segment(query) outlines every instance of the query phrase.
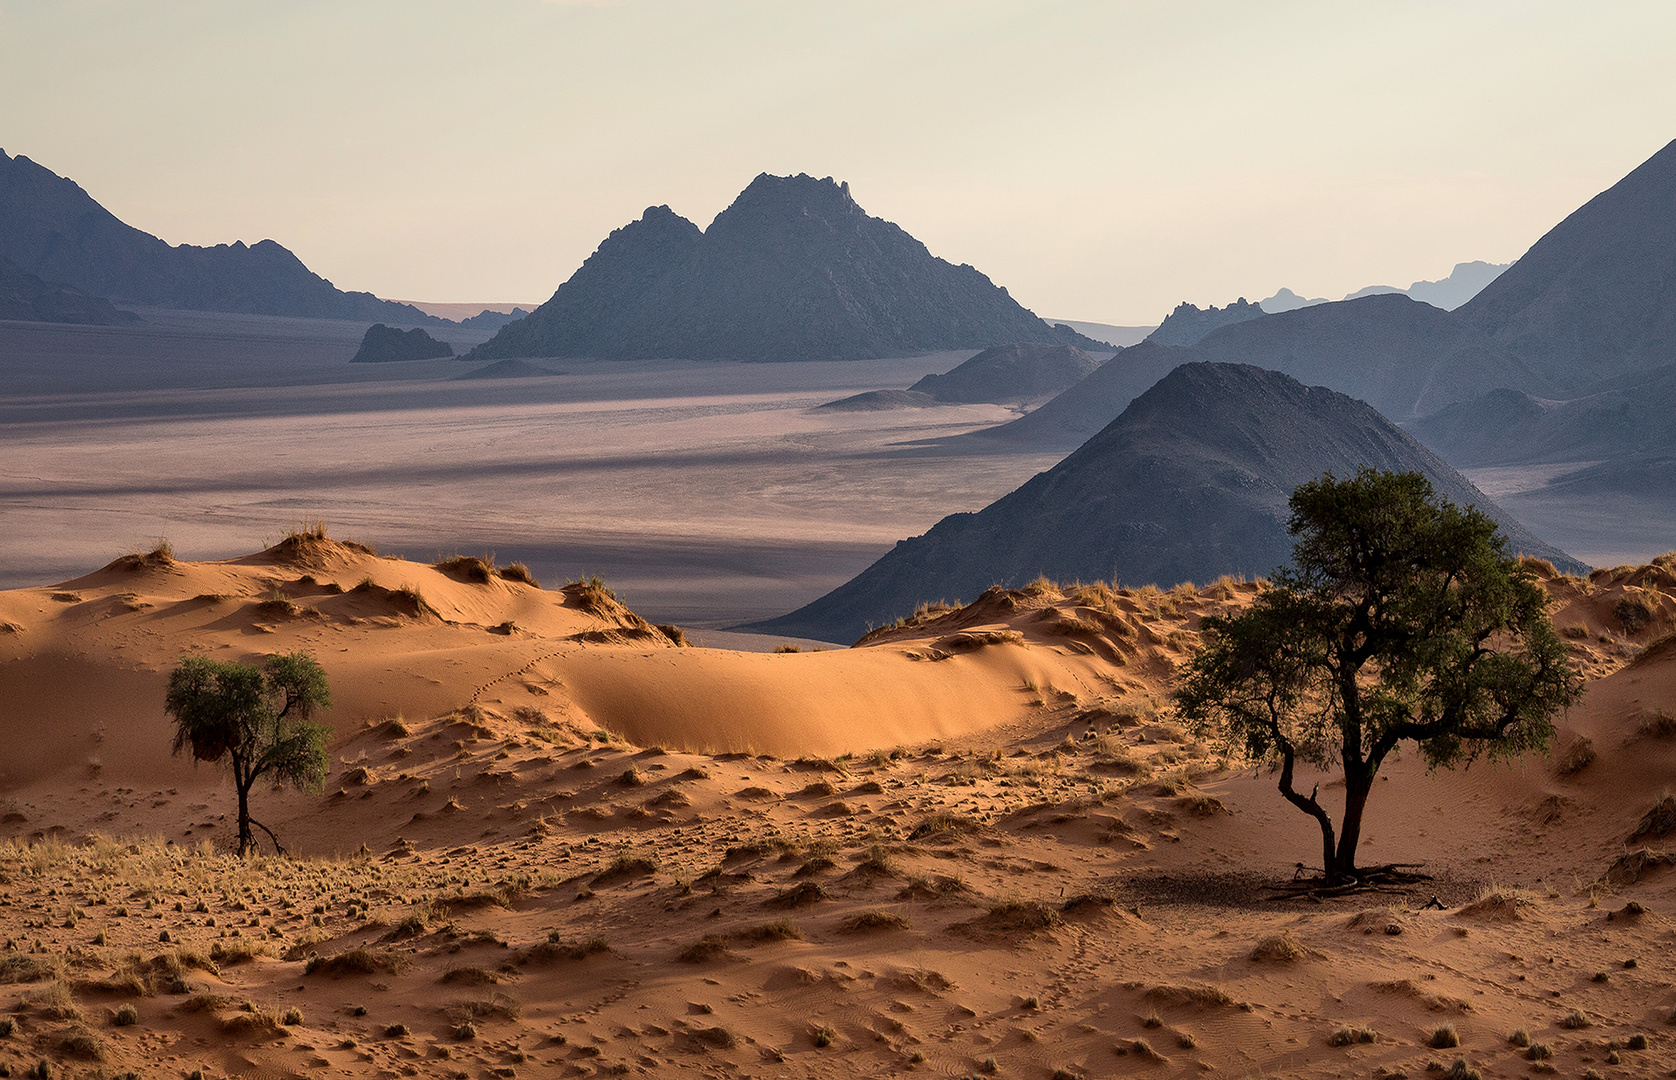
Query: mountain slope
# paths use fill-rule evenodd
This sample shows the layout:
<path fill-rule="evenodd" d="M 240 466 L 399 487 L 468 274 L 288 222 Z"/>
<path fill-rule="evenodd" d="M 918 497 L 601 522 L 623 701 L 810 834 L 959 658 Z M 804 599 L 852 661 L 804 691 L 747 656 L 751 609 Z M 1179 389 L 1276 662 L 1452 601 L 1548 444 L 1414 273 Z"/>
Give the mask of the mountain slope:
<path fill-rule="evenodd" d="M 78 185 L 23 156 L 9 157 L 0 149 L 0 254 L 27 272 L 52 282 L 62 282 L 93 296 L 134 303 L 210 311 L 350 319 L 384 320 L 409 325 L 434 325 L 441 322 L 411 306 L 384 301 L 368 293 L 345 293 L 309 270 L 293 253 L 272 240 L 207 247 L 173 245 L 120 221 Z"/>
<path fill-rule="evenodd" d="M 1606 191 L 1592 199 L 1543 236 L 1525 255 L 1455 314 L 1546 375 L 1556 389 L 1578 389 L 1604 378 L 1676 362 L 1676 144 L 1674 140 Z"/>
<path fill-rule="evenodd" d="M 614 232 L 548 302 L 468 355 L 470 359 L 588 356 L 609 359 L 846 360 L 1030 342 L 1099 347 L 1071 329 L 1047 325 L 972 267 L 941 261 L 899 226 L 867 215 L 850 196 L 847 185 L 803 175 L 779 178 L 762 173 L 704 231 L 665 207 L 652 207 L 637 221 Z"/>
<path fill-rule="evenodd" d="M 1522 528 L 1448 465 L 1362 401 L 1248 365 L 1193 363 L 1178 367 L 1132 403 L 1120 417 L 1057 466 L 975 514 L 951 514 L 921 537 L 903 541 L 854 579 L 804 608 L 756 627 L 766 631 L 842 642 L 907 613 L 921 601 L 975 596 L 994 583 L 1017 586 L 1043 574 L 1062 581 L 1112 579 L 1131 584 L 1213 580 L 1223 574 L 1264 575 L 1290 558 L 1286 502 L 1295 487 L 1328 471 L 1344 476 L 1363 466 L 1424 473 L 1441 496 L 1459 504 L 1474 503 L 1497 519 L 1515 549 L 1581 567 Z"/>

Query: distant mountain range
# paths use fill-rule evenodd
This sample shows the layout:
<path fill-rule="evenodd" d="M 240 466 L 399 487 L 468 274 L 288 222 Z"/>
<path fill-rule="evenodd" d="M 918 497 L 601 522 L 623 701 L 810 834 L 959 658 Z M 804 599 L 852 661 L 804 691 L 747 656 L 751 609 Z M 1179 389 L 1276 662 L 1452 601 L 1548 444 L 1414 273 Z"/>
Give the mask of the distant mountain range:
<path fill-rule="evenodd" d="M 76 184 L 21 155 L 13 158 L 0 149 L 0 254 L 27 274 L 114 302 L 211 311 L 394 322 L 406 325 L 437 325 L 442 322 L 410 306 L 382 300 L 366 292 L 343 292 L 311 271 L 287 249 L 272 240 L 207 247 L 173 245 L 120 221 Z"/>
<path fill-rule="evenodd" d="M 1347 295 L 1342 299 L 1350 300 L 1372 295 L 1402 293 L 1414 299 L 1445 310 L 1452 310 L 1463 305 L 1486 287 L 1511 265 L 1476 261 L 1457 264 L 1449 276 L 1437 281 L 1416 281 L 1406 289 L 1383 285 L 1368 286 Z M 1326 298 L 1307 299 L 1286 288 L 1282 288 L 1274 295 L 1260 302 L 1260 306 L 1265 312 L 1273 314 L 1329 302 Z"/>
<path fill-rule="evenodd" d="M 1194 344 L 1215 330 L 1262 316 L 1266 312 L 1258 305 L 1249 303 L 1242 297 L 1223 308 L 1212 307 L 1202 310 L 1190 303 L 1182 302 L 1172 312 L 1146 339 L 1156 344 L 1185 346 Z"/>
<path fill-rule="evenodd" d="M 921 537 L 904 541 L 851 581 L 801 609 L 753 627 L 764 632 L 848 642 L 932 599 L 971 599 L 995 583 L 1016 588 L 1040 574 L 1062 581 L 1116 580 L 1129 585 L 1212 581 L 1222 574 L 1265 575 L 1288 560 L 1287 501 L 1295 487 L 1328 471 L 1346 477 L 1362 466 L 1424 473 L 1440 495 L 1458 504 L 1474 503 L 1497 520 L 1513 549 L 1551 559 L 1575 571 L 1583 565 L 1532 535 L 1432 452 L 1366 404 L 1339 393 L 1249 365 L 1193 363 L 1175 368 L 1062 463 L 977 513 L 950 514 Z"/>
<path fill-rule="evenodd" d="M 670 358 L 749 361 L 850 360 L 1031 342 L 1101 347 L 1069 327 L 1048 325 L 971 266 L 948 264 L 895 224 L 865 214 L 844 184 L 805 175 L 779 177 L 761 174 L 704 230 L 664 206 L 650 207 L 639 220 L 613 232 L 549 301 L 468 354 L 470 360 L 520 357 Z"/>

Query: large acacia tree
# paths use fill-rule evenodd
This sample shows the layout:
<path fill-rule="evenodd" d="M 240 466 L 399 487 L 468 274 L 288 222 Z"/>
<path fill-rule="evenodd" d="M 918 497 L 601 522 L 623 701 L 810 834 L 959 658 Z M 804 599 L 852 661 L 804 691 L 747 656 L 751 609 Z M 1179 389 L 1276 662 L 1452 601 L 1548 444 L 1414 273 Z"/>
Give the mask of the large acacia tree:
<path fill-rule="evenodd" d="M 1423 475 L 1363 470 L 1351 479 L 1337 480 L 1330 473 L 1297 489 L 1290 500 L 1293 559 L 1243 613 L 1203 620 L 1203 646 L 1192 659 L 1174 696 L 1179 712 L 1202 733 L 1217 733 L 1250 757 L 1278 767 L 1280 794 L 1320 824 L 1325 885 L 1347 886 L 1364 878 L 1356 857 L 1368 799 L 1381 764 L 1404 741 L 1414 743 L 1430 768 L 1469 763 L 1481 755 L 1508 757 L 1550 745 L 1555 713 L 1578 699 L 1582 686 L 1546 613 L 1550 599 L 1481 511 L 1438 500 Z M 1306 795 L 1293 787 L 1298 762 L 1342 772 L 1346 796 L 1338 826 L 1319 799 L 1319 784 Z"/>
<path fill-rule="evenodd" d="M 329 768 L 330 728 L 310 720 L 315 710 L 331 707 L 326 674 L 306 651 L 269 656 L 261 667 L 197 656 L 184 657 L 169 679 L 165 709 L 176 721 L 174 754 L 190 746 L 196 761 L 227 762 L 238 795 L 238 853 L 243 856 L 256 849 L 251 825 L 261 828 L 281 851 L 273 831 L 250 816 L 248 795 L 256 782 L 265 777 L 309 793 L 320 793 Z"/>

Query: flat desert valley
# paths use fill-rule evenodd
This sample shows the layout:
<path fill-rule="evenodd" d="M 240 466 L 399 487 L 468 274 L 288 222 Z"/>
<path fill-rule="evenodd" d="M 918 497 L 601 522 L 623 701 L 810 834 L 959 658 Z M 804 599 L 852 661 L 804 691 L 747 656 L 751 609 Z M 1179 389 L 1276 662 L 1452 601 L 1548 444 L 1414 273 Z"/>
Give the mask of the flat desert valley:
<path fill-rule="evenodd" d="M 546 361 L 562 374 L 455 380 L 475 367 L 447 360 L 350 367 L 355 324 L 150 311 L 134 329 L 0 325 L 0 701 L 9 749 L 0 768 L 0 1069 L 46 1076 L 824 1076 L 1647 1077 L 1676 1070 L 1676 797 L 1676 724 L 1664 708 L 1676 687 L 1676 572 L 1633 535 L 1586 544 L 1530 519 L 1542 536 L 1607 569 L 1579 577 L 1537 568 L 1587 691 L 1560 721 L 1554 754 L 1433 774 L 1412 754 L 1383 769 L 1371 803 L 1365 860 L 1419 865 L 1428 877 L 1408 887 L 1303 901 L 1276 893 L 1320 847 L 1313 824 L 1277 796 L 1274 779 L 1182 726 L 1168 699 L 1203 616 L 1249 605 L 1257 584 L 1232 579 L 1171 589 L 1043 582 L 930 607 L 850 648 L 724 632 L 811 600 L 949 512 L 977 509 L 1054 463 L 1056 455 L 978 453 L 950 438 L 1012 416 L 997 405 L 836 414 L 813 407 L 862 390 L 904 386 L 967 356 L 780 365 Z M 232 856 L 233 796 L 220 770 L 171 755 L 163 689 L 182 654 L 241 660 L 298 649 L 317 655 L 332 681 L 332 759 L 324 797 L 257 789 L 251 809 L 288 849 Z"/>

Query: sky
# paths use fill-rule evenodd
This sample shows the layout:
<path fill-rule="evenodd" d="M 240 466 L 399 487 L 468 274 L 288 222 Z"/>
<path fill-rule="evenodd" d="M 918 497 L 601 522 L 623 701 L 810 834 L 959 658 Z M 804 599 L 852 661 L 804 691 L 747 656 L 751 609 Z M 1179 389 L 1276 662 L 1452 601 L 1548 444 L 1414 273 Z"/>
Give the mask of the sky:
<path fill-rule="evenodd" d="M 0 146 L 74 179 L 121 219 L 176 244 L 276 239 L 340 287 L 423 301 L 544 301 L 613 230 L 661 203 L 705 227 L 759 171 L 847 179 L 860 206 L 907 229 L 941 258 L 973 264 L 1041 315 L 1130 325 L 1156 322 L 1179 301 L 1218 305 L 1287 288 L 1333 299 L 1363 286 L 1442 278 L 1460 260 L 1513 261 L 1546 230 L 1676 136 L 1676 4 L 1665 0 L 1286 2 L 891 0 L 327 0 L 0 0 Z"/>

